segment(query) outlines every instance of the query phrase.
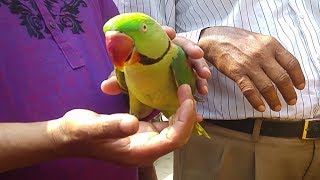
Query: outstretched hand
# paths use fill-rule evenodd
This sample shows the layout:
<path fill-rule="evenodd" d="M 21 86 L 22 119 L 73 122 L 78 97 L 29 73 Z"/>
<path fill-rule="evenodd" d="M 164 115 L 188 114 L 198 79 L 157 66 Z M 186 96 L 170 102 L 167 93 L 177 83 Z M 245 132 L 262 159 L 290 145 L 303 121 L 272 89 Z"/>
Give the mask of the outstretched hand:
<path fill-rule="evenodd" d="M 133 115 L 125 114 L 101 115 L 88 110 L 73 110 L 69 112 L 64 116 L 53 123 L 49 124 L 51 131 L 53 141 L 56 145 L 57 149 L 57 153 L 63 156 L 73 156 L 86 157 L 98 159 L 126 165 L 145 166 L 151 165 L 158 158 L 180 147 L 186 143 L 192 131 L 194 125 L 199 119 L 195 110 L 195 106 L 192 94 L 191 89 L 188 85 L 181 85 L 178 90 L 178 97 L 180 106 L 173 117 L 174 124 L 170 126 L 165 122 L 160 122 L 155 124 L 139 121 Z"/>

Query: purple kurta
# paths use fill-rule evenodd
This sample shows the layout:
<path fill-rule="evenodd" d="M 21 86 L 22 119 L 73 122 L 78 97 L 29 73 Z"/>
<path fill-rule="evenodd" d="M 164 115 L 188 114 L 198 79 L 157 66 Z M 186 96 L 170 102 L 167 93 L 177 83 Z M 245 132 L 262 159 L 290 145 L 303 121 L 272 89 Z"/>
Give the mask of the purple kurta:
<path fill-rule="evenodd" d="M 67 111 L 77 108 L 89 109 L 99 113 L 127 112 L 126 102 L 124 96 L 107 96 L 100 91 L 100 83 L 107 78 L 113 67 L 109 61 L 105 50 L 104 37 L 102 30 L 103 23 L 118 12 L 112 0 L 68 0 L 64 1 L 48 0 L 33 0 L 29 1 L 21 0 L 16 1 L 6 0 L 0 2 L 0 122 L 27 122 L 49 120 L 63 116 Z M 53 161 L 30 167 L 7 172 L 0 175 L 0 179 L 89 179 L 132 180 L 137 179 L 137 168 L 116 166 L 105 162 L 88 159 L 77 159 L 73 158 Z"/>

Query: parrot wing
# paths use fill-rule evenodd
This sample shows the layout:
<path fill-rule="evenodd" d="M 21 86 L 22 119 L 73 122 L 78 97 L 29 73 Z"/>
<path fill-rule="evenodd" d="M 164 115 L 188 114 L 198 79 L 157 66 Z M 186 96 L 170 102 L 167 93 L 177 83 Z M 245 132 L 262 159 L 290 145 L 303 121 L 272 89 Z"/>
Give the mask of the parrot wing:
<path fill-rule="evenodd" d="M 186 84 L 190 85 L 191 89 L 192 92 L 195 100 L 199 102 L 202 102 L 203 100 L 195 95 L 196 89 L 196 76 L 194 72 L 191 68 L 187 62 L 187 58 L 185 53 L 184 52 L 181 47 L 174 45 L 174 46 L 178 48 L 178 52 L 176 58 L 172 61 L 171 66 L 170 66 L 173 73 L 173 74 L 177 87 L 181 86 L 182 84 Z"/>
<path fill-rule="evenodd" d="M 187 58 L 183 50 L 178 46 L 174 45 L 174 46 L 178 48 L 177 55 L 173 60 L 170 66 L 173 73 L 173 74 L 177 87 L 183 84 L 189 84 L 191 87 L 193 93 L 195 89 L 195 84 L 196 82 L 195 77 L 193 71 L 189 66 L 187 63 Z"/>
<path fill-rule="evenodd" d="M 199 101 L 203 101 L 201 99 L 195 96 L 196 84 L 196 79 L 195 74 L 192 69 L 189 65 L 186 60 L 187 60 L 186 54 L 184 52 L 181 48 L 181 47 L 174 45 L 174 46 L 178 48 L 178 50 L 177 57 L 173 59 L 173 60 L 170 66 L 177 86 L 178 87 L 183 84 L 189 84 L 190 86 L 195 100 Z M 210 139 L 210 137 L 208 134 L 202 127 L 199 123 L 196 123 L 195 126 L 194 132 L 199 136 L 203 135 L 208 138 Z"/>

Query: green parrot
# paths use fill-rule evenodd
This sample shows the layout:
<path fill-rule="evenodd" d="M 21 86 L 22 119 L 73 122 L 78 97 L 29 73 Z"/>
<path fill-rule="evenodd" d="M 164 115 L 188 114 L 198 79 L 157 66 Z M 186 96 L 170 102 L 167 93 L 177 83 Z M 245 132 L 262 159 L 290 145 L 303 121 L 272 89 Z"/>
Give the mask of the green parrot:
<path fill-rule="evenodd" d="M 185 84 L 189 84 L 192 90 L 193 94 L 196 90 L 196 78 L 194 72 L 187 63 L 187 58 L 182 48 L 172 43 L 170 39 L 159 23 L 149 16 L 142 13 L 123 13 L 112 18 L 104 24 L 103 29 L 106 39 L 106 45 L 108 54 L 115 68 L 115 72 L 120 86 L 124 91 L 128 92 L 129 100 L 130 114 L 134 115 L 139 119 L 146 117 L 155 109 L 160 111 L 168 118 L 174 114 L 179 106 L 177 91 L 178 86 Z M 194 130 L 197 134 L 210 138 L 206 132 L 199 123 L 196 123 Z"/>

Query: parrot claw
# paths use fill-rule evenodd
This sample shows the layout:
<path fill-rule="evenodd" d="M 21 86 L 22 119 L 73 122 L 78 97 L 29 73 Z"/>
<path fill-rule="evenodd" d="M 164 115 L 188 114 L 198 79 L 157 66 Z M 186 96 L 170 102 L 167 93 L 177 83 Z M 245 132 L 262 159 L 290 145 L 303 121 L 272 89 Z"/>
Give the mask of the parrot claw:
<path fill-rule="evenodd" d="M 157 115 L 152 119 L 151 120 L 152 124 L 154 122 L 163 122 L 164 121 L 162 115 L 163 117 L 162 113 L 160 113 Z"/>
<path fill-rule="evenodd" d="M 206 101 L 202 98 L 195 95 L 194 94 L 194 99 L 198 102 L 204 102 Z"/>

